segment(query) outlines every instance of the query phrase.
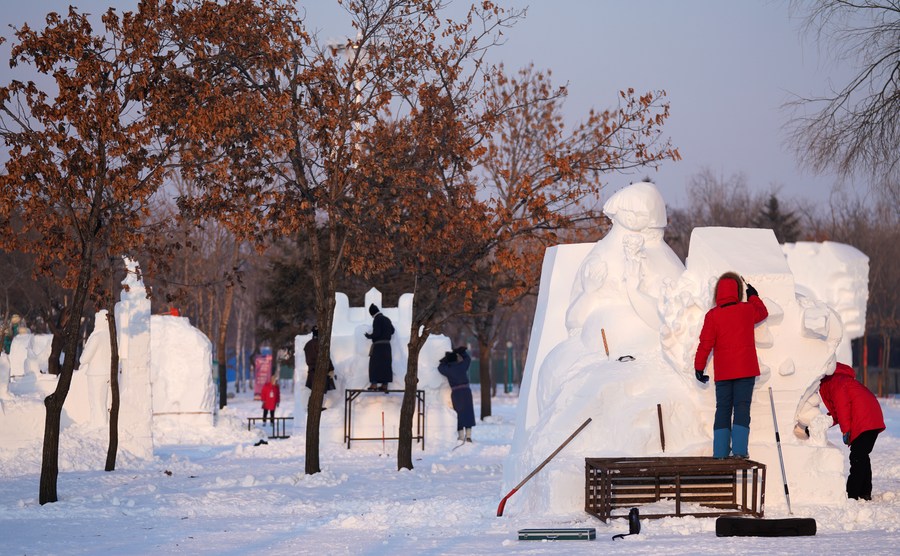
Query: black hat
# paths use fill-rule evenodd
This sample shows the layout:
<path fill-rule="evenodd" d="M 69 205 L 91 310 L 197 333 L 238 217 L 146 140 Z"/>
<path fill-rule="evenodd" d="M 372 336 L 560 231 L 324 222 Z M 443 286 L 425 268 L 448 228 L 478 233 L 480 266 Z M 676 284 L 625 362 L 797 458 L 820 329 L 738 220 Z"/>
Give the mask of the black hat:
<path fill-rule="evenodd" d="M 448 351 L 440 361 L 444 363 L 452 363 L 458 361 L 458 354 L 454 351 Z"/>
<path fill-rule="evenodd" d="M 318 337 L 319 333 L 319 329 L 317 325 L 314 325 L 311 330 L 313 338 L 314 337 Z"/>
<path fill-rule="evenodd" d="M 379 311 L 378 307 L 373 303 L 374 304 L 370 304 L 369 309 L 368 308 L 370 315 L 375 316 Z"/>

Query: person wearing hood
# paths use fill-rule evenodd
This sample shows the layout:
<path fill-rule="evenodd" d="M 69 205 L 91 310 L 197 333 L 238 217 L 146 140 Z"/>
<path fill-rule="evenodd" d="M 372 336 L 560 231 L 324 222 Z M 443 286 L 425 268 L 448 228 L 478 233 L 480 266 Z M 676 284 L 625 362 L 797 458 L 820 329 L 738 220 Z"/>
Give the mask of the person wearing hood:
<path fill-rule="evenodd" d="M 710 380 L 705 371 L 710 354 L 715 353 L 715 373 L 716 407 L 713 430 L 713 458 L 724 459 L 730 455 L 739 458 L 749 458 L 750 409 L 755 379 L 761 374 L 755 345 L 754 326 L 768 317 L 768 312 L 753 285 L 747 284 L 747 301 L 743 303 L 743 282 L 740 276 L 732 272 L 727 272 L 718 279 L 715 290 L 715 306 L 707 312 L 701 331 L 698 348 L 695 356 L 694 367 L 697 380 L 705 384 Z"/>
<path fill-rule="evenodd" d="M 819 396 L 832 420 L 831 426 L 839 425 L 844 443 L 850 447 L 849 459 L 850 465 L 846 486 L 847 498 L 856 499 L 871 500 L 872 486 L 872 475 L 870 455 L 879 434 L 886 429 L 880 404 L 874 394 L 864 385 L 857 380 L 855 369 L 838 361 L 834 373 L 821 378 L 819 389 Z M 809 437 L 808 424 L 801 420 L 795 428 L 795 435 Z"/>
<path fill-rule="evenodd" d="M 372 333 L 365 333 L 365 337 L 372 341 L 369 354 L 369 377 L 370 385 L 367 389 L 371 391 L 380 390 L 387 393 L 389 383 L 393 381 L 392 364 L 392 353 L 390 341 L 395 330 L 389 318 L 385 316 L 375 304 L 371 304 L 368 311 L 373 317 Z"/>
<path fill-rule="evenodd" d="M 465 346 L 456 347 L 453 351 L 446 352 L 444 357 L 439 361 L 438 371 L 447 378 L 451 388 L 451 402 L 454 410 L 457 414 L 457 421 L 458 441 L 463 442 L 472 442 L 471 430 L 475 425 L 474 407 L 472 394 L 469 382 L 468 374 L 471 358 Z"/>

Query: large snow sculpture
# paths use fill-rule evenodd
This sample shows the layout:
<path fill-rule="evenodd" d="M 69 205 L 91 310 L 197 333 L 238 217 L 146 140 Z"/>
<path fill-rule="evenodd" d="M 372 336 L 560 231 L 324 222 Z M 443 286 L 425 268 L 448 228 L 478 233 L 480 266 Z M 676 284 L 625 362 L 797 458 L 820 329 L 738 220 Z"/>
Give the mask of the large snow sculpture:
<path fill-rule="evenodd" d="M 788 432 L 805 393 L 825 373 L 831 372 L 842 333 L 840 317 L 822 301 L 798 294 L 783 254 L 771 230 L 695 228 L 685 269 L 661 239 L 665 212 L 660 195 L 652 184 L 640 183 L 625 187 L 606 203 L 614 228 L 586 254 L 583 246 L 562 246 L 548 250 L 534 326 L 530 351 L 520 396 L 516 432 L 504 472 L 504 485 L 510 489 L 589 416 L 594 421 L 529 484 L 517 502 L 532 511 L 547 513 L 579 512 L 583 507 L 584 458 L 611 456 L 711 455 L 711 424 L 715 405 L 713 385 L 703 386 L 693 378 L 692 362 L 704 313 L 712 306 L 712 289 L 720 273 L 733 269 L 755 285 L 769 310 L 770 318 L 757 328 L 756 337 L 762 372 L 756 384 L 751 412 L 750 456 L 775 471 L 778 466 L 768 388 L 773 387 L 779 430 Z M 833 446 L 814 446 L 781 436 L 796 499 L 809 503 L 833 502 L 843 498 L 841 453 Z M 536 337 L 564 326 L 569 334 L 552 347 Z M 544 293 L 545 285 L 553 288 L 555 302 L 569 305 L 564 318 L 544 305 L 552 295 Z M 568 275 L 573 282 L 570 299 L 563 299 L 559 277 Z M 657 403 L 662 410 L 665 441 L 663 452 L 657 417 Z M 607 358 L 600 335 L 601 327 L 607 334 L 610 354 Z M 766 501 L 776 507 L 785 501 L 770 494 Z M 618 360 L 621 355 L 632 355 L 635 360 Z M 714 375 L 714 359 L 708 371 Z"/>

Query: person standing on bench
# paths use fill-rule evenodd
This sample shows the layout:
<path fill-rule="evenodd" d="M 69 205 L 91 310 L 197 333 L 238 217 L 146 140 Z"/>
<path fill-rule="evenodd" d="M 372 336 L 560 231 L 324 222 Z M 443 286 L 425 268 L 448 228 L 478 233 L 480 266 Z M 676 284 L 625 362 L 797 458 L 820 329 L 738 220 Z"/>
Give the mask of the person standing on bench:
<path fill-rule="evenodd" d="M 372 340 L 369 356 L 369 375 L 370 385 L 367 390 L 373 391 L 380 390 L 387 393 L 389 383 L 392 382 L 392 354 L 390 340 L 395 330 L 389 318 L 382 314 L 376 304 L 371 304 L 368 311 L 373 317 L 372 333 L 366 333 L 365 337 Z"/>
<path fill-rule="evenodd" d="M 743 280 L 737 273 L 727 272 L 718 279 L 715 290 L 715 306 L 706 313 L 694 362 L 696 379 L 705 385 L 710 377 L 704 373 L 710 353 L 714 352 L 715 368 L 716 407 L 713 430 L 713 458 L 723 459 L 731 455 L 738 458 L 749 458 L 748 450 L 751 400 L 756 378 L 760 373 L 753 328 L 769 316 L 767 310 L 754 287 L 747 283 L 747 302 L 742 302 Z"/>
<path fill-rule="evenodd" d="M 273 373 L 268 383 L 264 385 L 261 391 L 261 396 L 263 412 L 263 423 L 265 423 L 268 414 L 274 427 L 275 408 L 280 404 L 280 389 L 278 385 L 278 375 Z"/>
<path fill-rule="evenodd" d="M 848 498 L 855 499 L 871 500 L 872 486 L 872 475 L 870 455 L 879 434 L 886 429 L 880 404 L 874 394 L 864 385 L 857 380 L 855 369 L 838 361 L 834 373 L 821 378 L 818 394 L 832 419 L 831 427 L 839 424 L 844 444 L 850 446 L 849 461 L 850 465 L 846 488 Z M 809 437 L 808 424 L 801 419 L 793 431 L 799 436 Z"/>
<path fill-rule="evenodd" d="M 445 353 L 444 357 L 439 361 L 438 371 L 447 378 L 451 388 L 451 400 L 453 408 L 457 415 L 458 442 L 472 442 L 471 430 L 475 425 L 475 419 L 473 401 L 468 375 L 471 358 L 465 346 L 460 346 L 451 351 Z"/>

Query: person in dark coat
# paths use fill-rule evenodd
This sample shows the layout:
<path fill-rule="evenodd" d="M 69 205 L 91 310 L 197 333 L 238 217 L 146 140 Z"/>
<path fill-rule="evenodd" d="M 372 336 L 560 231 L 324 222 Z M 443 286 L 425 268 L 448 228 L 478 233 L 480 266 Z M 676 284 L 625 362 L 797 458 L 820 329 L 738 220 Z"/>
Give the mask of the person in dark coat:
<path fill-rule="evenodd" d="M 372 333 L 366 333 L 365 337 L 372 340 L 369 356 L 369 377 L 370 383 L 369 390 L 379 390 L 387 392 L 389 383 L 392 382 L 392 354 L 390 340 L 395 330 L 389 318 L 382 314 L 376 304 L 371 304 L 368 311 L 373 317 Z"/>
<path fill-rule="evenodd" d="M 319 349 L 319 330 L 317 326 L 313 326 L 312 331 L 312 338 L 305 344 L 304 349 L 305 359 L 308 369 L 307 379 L 305 384 L 308 389 L 312 389 L 313 378 L 316 372 L 315 368 Z M 326 392 L 336 389 L 334 378 L 335 378 L 334 367 L 329 357 L 329 368 L 326 386 Z"/>
<path fill-rule="evenodd" d="M 880 404 L 872 392 L 856 379 L 856 374 L 853 368 L 838 362 L 834 373 L 820 380 L 819 395 L 833 421 L 832 425 L 839 425 L 845 444 L 850 446 L 849 462 L 850 466 L 846 487 L 848 498 L 856 499 L 871 500 L 872 486 L 872 475 L 870 455 L 879 434 L 886 429 Z"/>
<path fill-rule="evenodd" d="M 768 317 L 767 309 L 753 286 L 747 283 L 747 302 L 742 302 L 743 282 L 740 276 L 728 271 L 720 277 L 716 285 L 715 306 L 706 313 L 694 362 L 695 375 L 698 381 L 705 383 L 710 380 L 705 371 L 709 355 L 714 351 L 715 364 L 716 407 L 713 431 L 713 457 L 719 459 L 727 458 L 730 452 L 734 457 L 743 458 L 749 457 L 748 445 L 749 441 L 750 409 L 755 381 L 760 372 L 755 343 L 754 326 Z"/>
<path fill-rule="evenodd" d="M 451 387 L 451 400 L 453 408 L 457 414 L 458 441 L 472 442 L 471 435 L 471 430 L 475 425 L 473 398 L 469 382 L 468 374 L 471 358 L 465 346 L 461 346 L 452 351 L 446 352 L 444 357 L 439 362 L 438 371 L 447 378 Z"/>

